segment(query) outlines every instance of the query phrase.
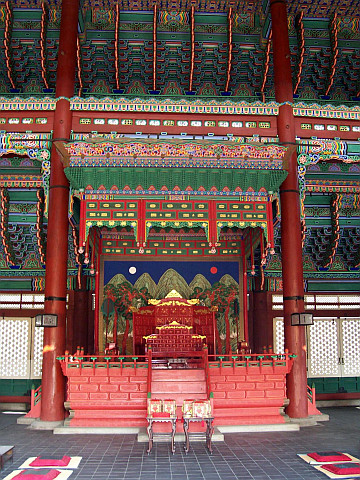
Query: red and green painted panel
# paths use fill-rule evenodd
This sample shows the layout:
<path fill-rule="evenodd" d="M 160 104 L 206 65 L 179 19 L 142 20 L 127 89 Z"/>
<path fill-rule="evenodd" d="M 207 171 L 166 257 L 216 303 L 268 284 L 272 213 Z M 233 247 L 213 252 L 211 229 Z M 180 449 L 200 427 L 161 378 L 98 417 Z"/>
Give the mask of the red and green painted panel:
<path fill-rule="evenodd" d="M 149 240 L 149 234 L 152 228 L 171 228 L 176 229 L 187 228 L 192 229 L 197 228 L 203 231 L 208 243 L 207 247 L 212 249 L 211 254 L 216 253 L 216 248 L 221 246 L 225 255 L 229 253 L 229 245 L 220 245 L 219 240 L 221 231 L 224 227 L 244 229 L 248 227 L 253 228 L 260 227 L 264 232 L 269 247 L 273 245 L 272 209 L 270 199 L 263 199 L 259 198 L 255 201 L 247 200 L 226 200 L 222 201 L 210 200 L 203 201 L 195 200 L 180 201 L 135 199 L 103 200 L 85 195 L 81 201 L 79 245 L 85 247 L 91 227 L 95 227 L 111 229 L 115 228 L 128 227 L 133 231 L 134 236 L 123 244 L 119 241 L 109 240 L 104 241 L 104 253 L 111 254 L 137 254 L 134 250 L 139 246 L 143 253 L 150 255 L 157 253 L 162 254 L 194 255 L 198 253 L 198 245 L 157 245 L 159 252 L 155 252 Z M 205 246 L 201 246 L 198 254 L 203 254 Z M 136 247 L 129 241 L 136 239 Z M 166 251 L 168 248 L 172 249 L 171 253 Z"/>

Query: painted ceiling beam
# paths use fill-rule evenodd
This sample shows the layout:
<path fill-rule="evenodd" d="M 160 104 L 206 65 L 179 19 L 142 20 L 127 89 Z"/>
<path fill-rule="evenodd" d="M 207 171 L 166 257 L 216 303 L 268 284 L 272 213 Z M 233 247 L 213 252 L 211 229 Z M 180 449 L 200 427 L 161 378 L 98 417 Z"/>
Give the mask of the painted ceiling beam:
<path fill-rule="evenodd" d="M 234 8 L 230 7 L 228 13 L 227 21 L 228 25 L 228 54 L 227 71 L 225 89 L 226 94 L 229 90 L 229 86 L 231 73 L 232 62 L 233 54 L 232 56 L 233 48 L 233 32 L 232 17 L 233 9 Z"/>
<path fill-rule="evenodd" d="M 298 44 L 297 66 L 296 67 L 296 78 L 293 93 L 296 94 L 300 84 L 303 67 L 305 52 L 304 26 L 303 21 L 303 17 L 304 15 L 302 11 L 296 18 L 295 23 L 295 27 L 297 32 Z"/>
<path fill-rule="evenodd" d="M 260 90 L 262 101 L 263 102 L 265 102 L 265 87 L 267 79 L 269 69 L 270 59 L 271 46 L 272 36 L 272 30 L 270 30 L 266 48 L 264 61 L 263 78 Z"/>
<path fill-rule="evenodd" d="M 332 52 L 331 53 L 331 62 L 329 72 L 329 77 L 327 87 L 325 93 L 326 97 L 329 93 L 331 88 L 334 82 L 334 77 L 335 75 L 337 62 L 339 54 L 338 45 L 338 33 L 337 18 L 337 14 L 335 13 L 332 20 L 330 24 L 330 36 Z"/>
<path fill-rule="evenodd" d="M 288 13 L 292 15 L 297 15 L 303 9 L 305 16 L 315 18 L 323 18 L 330 17 L 337 9 L 341 12 L 342 16 L 357 17 L 359 16 L 358 2 L 354 0 L 339 0 L 335 1 L 326 0 L 319 2 L 288 0 Z M 229 0 L 219 0 L 215 2 L 209 2 L 189 0 L 158 0 L 159 10 L 164 11 L 172 9 L 175 11 L 188 11 L 193 3 L 195 3 L 197 10 L 202 12 L 221 13 L 226 13 L 229 5 Z M 149 0 L 138 0 L 134 1 L 124 0 L 84 0 L 81 5 L 85 9 L 95 4 L 100 9 L 113 9 L 118 2 L 121 10 L 130 11 L 149 10 Z M 263 5 L 267 5 L 264 0 L 257 0 L 250 2 L 247 0 L 237 0 L 233 2 L 235 11 L 239 13 L 258 13 L 261 8 L 264 11 Z M 41 8 L 41 4 L 43 0 L 11 0 L 14 7 L 18 9 Z M 61 2 L 58 0 L 47 0 L 50 8 L 58 9 Z M 0 0 L 0 6 L 5 4 L 7 0 Z"/>
<path fill-rule="evenodd" d="M 43 189 L 38 189 L 36 193 L 37 197 L 36 224 L 36 234 L 38 250 L 40 257 L 41 264 L 45 264 L 46 246 L 46 236 L 44 232 L 44 225 L 43 225 L 45 205 L 45 201 Z"/>
<path fill-rule="evenodd" d="M 77 43 L 77 76 L 79 84 L 78 95 L 80 97 L 81 97 L 83 89 L 82 71 L 81 52 L 81 47 L 79 35 L 78 34 Z"/>
<path fill-rule="evenodd" d="M 49 89 L 48 77 L 47 66 L 46 40 L 46 36 L 48 17 L 48 13 L 47 6 L 44 1 L 41 5 L 42 13 L 41 17 L 40 38 L 40 44 L 41 66 L 41 74 L 44 85 L 46 89 Z"/>
<path fill-rule="evenodd" d="M 189 84 L 189 92 L 192 92 L 193 84 L 194 67 L 195 63 L 195 11 L 194 6 L 191 6 L 190 15 L 190 46 L 191 50 L 190 59 L 190 63 Z"/>
<path fill-rule="evenodd" d="M 153 77 L 152 81 L 153 93 L 157 92 L 156 91 L 156 84 L 157 62 L 157 23 L 158 7 L 156 3 L 155 3 L 153 7 Z"/>
<path fill-rule="evenodd" d="M 11 43 L 12 21 L 12 11 L 10 7 L 10 3 L 8 0 L 5 5 L 6 16 L 5 17 L 4 45 L 5 53 L 5 64 L 6 62 L 7 75 L 13 89 L 16 89 L 16 86 L 14 80 L 12 64 L 12 54 Z"/>
<path fill-rule="evenodd" d="M 115 15 L 115 71 L 116 85 L 116 89 L 118 90 L 120 89 L 119 70 L 119 29 L 120 15 L 119 4 L 116 4 Z"/>
<path fill-rule="evenodd" d="M 2 242 L 7 263 L 12 266 L 16 264 L 16 261 L 10 238 L 8 221 L 9 219 L 9 202 L 10 204 L 9 194 L 7 189 L 1 186 L 0 197 L 1 201 L 1 205 L 0 212 L 1 210 L 0 221 L 0 234 Z"/>
<path fill-rule="evenodd" d="M 330 208 L 331 220 L 331 235 L 330 240 L 325 253 L 325 257 L 322 263 L 322 268 L 329 268 L 332 266 L 340 239 L 339 211 L 339 194 L 334 194 L 331 198 Z"/>

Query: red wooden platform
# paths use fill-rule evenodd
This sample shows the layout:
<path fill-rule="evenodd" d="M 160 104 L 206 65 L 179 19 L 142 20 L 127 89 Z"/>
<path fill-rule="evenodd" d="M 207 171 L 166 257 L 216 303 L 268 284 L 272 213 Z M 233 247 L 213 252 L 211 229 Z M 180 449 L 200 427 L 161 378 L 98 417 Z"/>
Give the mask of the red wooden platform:
<path fill-rule="evenodd" d="M 203 399 L 210 398 L 213 406 L 214 425 L 278 424 L 284 423 L 283 408 L 286 402 L 286 375 L 291 370 L 293 359 L 290 355 L 248 355 L 244 357 L 233 356 L 227 357 L 208 356 L 206 348 L 203 352 L 198 352 L 200 364 L 198 369 L 174 369 L 152 370 L 151 356 L 126 357 L 94 356 L 72 357 L 68 355 L 60 359 L 62 370 L 67 379 L 67 398 L 65 404 L 70 413 L 67 423 L 71 426 L 79 426 L 146 427 L 147 398 L 175 398 L 179 410 L 184 399 Z"/>

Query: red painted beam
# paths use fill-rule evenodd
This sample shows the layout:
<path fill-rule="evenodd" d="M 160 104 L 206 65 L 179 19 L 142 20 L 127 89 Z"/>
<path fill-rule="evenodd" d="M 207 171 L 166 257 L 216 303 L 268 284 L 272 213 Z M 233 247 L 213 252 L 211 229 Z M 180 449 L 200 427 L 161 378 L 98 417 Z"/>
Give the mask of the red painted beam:
<path fill-rule="evenodd" d="M 360 399 L 360 392 L 353 392 L 347 393 L 349 392 L 343 393 L 317 393 L 316 391 L 316 401 L 325 400 L 345 400 L 356 399 Z"/>
<path fill-rule="evenodd" d="M 3 395 L 5 396 L 0 396 L 0 403 L 26 403 L 30 404 L 31 400 L 31 397 L 29 396 L 11 396 Z"/>

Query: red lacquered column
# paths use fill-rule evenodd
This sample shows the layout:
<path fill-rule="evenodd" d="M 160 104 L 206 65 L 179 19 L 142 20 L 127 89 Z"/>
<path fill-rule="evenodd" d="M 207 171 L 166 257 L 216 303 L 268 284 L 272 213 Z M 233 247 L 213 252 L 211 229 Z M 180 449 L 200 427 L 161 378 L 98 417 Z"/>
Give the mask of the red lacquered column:
<path fill-rule="evenodd" d="M 66 315 L 67 271 L 68 245 L 68 214 L 69 186 L 59 155 L 53 145 L 51 152 L 51 165 L 46 262 L 45 287 L 45 304 L 44 313 L 58 314 L 58 326 L 45 328 L 44 339 L 42 384 L 41 421 L 60 421 L 64 419 L 64 380 L 57 357 L 63 355 L 65 349 Z M 62 0 L 62 8 L 57 71 L 56 97 L 67 97 L 57 102 L 53 128 L 53 140 L 69 139 L 72 123 L 72 114 L 69 100 L 74 94 L 76 59 L 79 0 Z"/>
<path fill-rule="evenodd" d="M 287 395 L 290 401 L 287 413 L 290 417 L 297 418 L 308 417 L 307 402 L 306 346 L 305 339 L 305 327 L 291 326 L 290 321 L 292 313 L 304 311 L 304 295 L 300 216 L 300 200 L 297 170 L 297 158 L 296 150 L 290 158 L 286 168 L 288 175 L 280 188 L 281 210 L 281 238 L 285 333 L 285 345 L 291 353 L 297 354 L 291 373 L 287 376 Z M 279 139 L 282 144 L 289 145 L 295 144 L 295 127 L 292 107 L 293 97 L 286 0 L 270 0 L 271 15 L 272 19 L 275 95 L 277 100 L 280 104 L 277 122 Z"/>

